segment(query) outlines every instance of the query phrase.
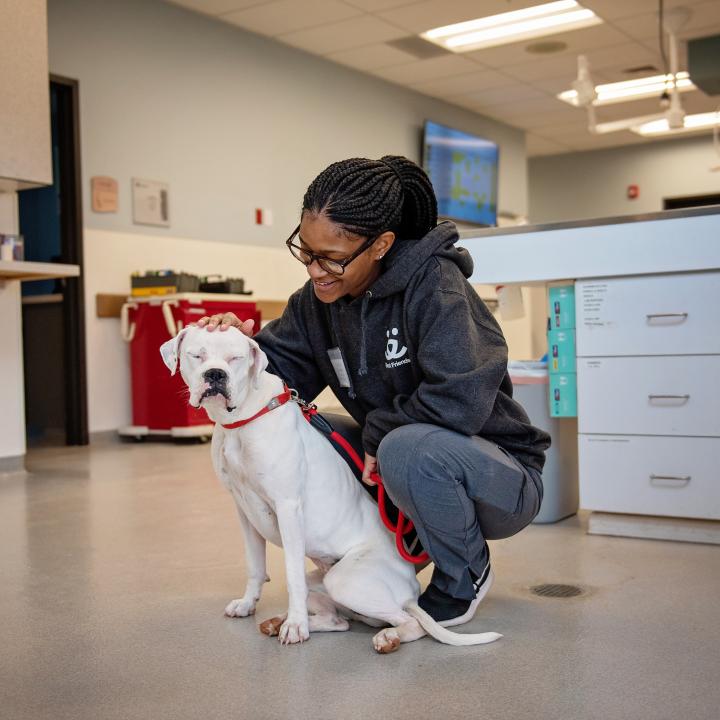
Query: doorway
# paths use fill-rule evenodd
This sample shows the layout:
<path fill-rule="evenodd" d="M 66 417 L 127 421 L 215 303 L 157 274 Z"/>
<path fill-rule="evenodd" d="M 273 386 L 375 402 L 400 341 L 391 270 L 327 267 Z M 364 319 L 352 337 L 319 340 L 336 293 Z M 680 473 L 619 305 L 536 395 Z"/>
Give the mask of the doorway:
<path fill-rule="evenodd" d="M 51 75 L 50 86 L 53 186 L 19 192 L 19 222 L 25 245 L 25 259 L 29 261 L 66 263 L 80 265 L 80 277 L 22 283 L 22 310 L 27 447 L 43 445 L 86 445 L 88 441 L 84 298 L 81 175 L 80 171 L 79 90 L 77 81 Z"/>

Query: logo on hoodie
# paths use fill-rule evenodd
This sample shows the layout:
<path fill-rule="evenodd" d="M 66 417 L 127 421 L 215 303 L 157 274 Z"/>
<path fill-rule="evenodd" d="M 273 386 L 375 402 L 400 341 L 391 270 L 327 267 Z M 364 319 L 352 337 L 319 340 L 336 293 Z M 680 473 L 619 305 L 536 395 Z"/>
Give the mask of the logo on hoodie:
<path fill-rule="evenodd" d="M 410 358 L 400 359 L 407 354 L 407 347 L 404 346 L 400 347 L 400 343 L 396 338 L 399 332 L 397 328 L 393 328 L 385 332 L 388 339 L 385 352 L 385 357 L 387 361 L 386 368 L 393 368 L 411 362 Z"/>

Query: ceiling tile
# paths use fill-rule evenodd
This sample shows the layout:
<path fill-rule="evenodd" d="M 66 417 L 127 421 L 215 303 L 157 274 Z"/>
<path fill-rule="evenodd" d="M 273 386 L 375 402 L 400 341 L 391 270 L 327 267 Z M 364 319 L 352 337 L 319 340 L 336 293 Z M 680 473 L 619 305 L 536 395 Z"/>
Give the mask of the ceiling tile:
<path fill-rule="evenodd" d="M 465 73 L 437 79 L 414 82 L 410 83 L 411 87 L 420 92 L 442 97 L 451 97 L 475 93 L 483 90 L 505 86 L 509 85 L 509 79 L 499 72 L 487 69 L 470 73 Z"/>
<path fill-rule="evenodd" d="M 720 105 L 720 102 L 717 96 L 711 97 L 700 91 L 686 93 L 681 95 L 682 104 L 685 110 L 689 114 L 693 114 L 717 111 Z"/>
<path fill-rule="evenodd" d="M 361 11 L 336 0 L 304 0 L 300 3 L 295 0 L 278 0 L 244 10 L 223 15 L 222 20 L 251 31 L 273 37 L 295 31 L 332 23 L 361 15 Z"/>
<path fill-rule="evenodd" d="M 616 19 L 644 13 L 651 13 L 656 14 L 658 10 L 658 0 L 579 0 L 582 5 L 592 10 L 599 16 L 605 20 L 612 21 Z M 690 6 L 704 1 L 702 0 L 665 0 L 665 10 L 678 6 Z"/>
<path fill-rule="evenodd" d="M 278 40 L 313 53 L 323 55 L 403 37 L 405 34 L 402 30 L 371 15 L 361 15 L 348 20 L 278 36 Z"/>
<path fill-rule="evenodd" d="M 691 13 L 689 18 L 679 31 L 678 36 L 682 39 L 711 35 L 720 30 L 720 1 L 712 0 L 688 7 Z M 654 47 L 658 45 L 658 17 L 656 12 L 635 15 L 613 21 L 614 26 L 631 37 L 640 40 L 651 40 Z"/>
<path fill-rule="evenodd" d="M 535 133 L 556 141 L 563 142 L 563 138 L 567 138 L 578 135 L 590 134 L 587 128 L 587 123 L 582 113 L 579 113 L 577 120 L 571 122 L 559 123 L 555 123 L 535 128 Z"/>
<path fill-rule="evenodd" d="M 243 9 L 255 5 L 267 4 L 273 0 L 168 0 L 168 2 L 208 15 L 217 15 Z"/>
<path fill-rule="evenodd" d="M 323 57 L 329 60 L 353 67 L 360 70 L 372 70 L 397 65 L 407 64 L 415 60 L 414 56 L 410 55 L 384 43 L 370 45 L 329 54 Z"/>
<path fill-rule="evenodd" d="M 348 4 L 356 7 L 368 12 L 376 12 L 402 6 L 417 4 L 422 0 L 343 0 Z"/>
<path fill-rule="evenodd" d="M 553 98 L 537 98 L 494 105 L 487 108 L 487 112 L 491 112 L 497 117 L 501 117 L 513 126 L 526 128 L 536 128 L 552 124 L 579 123 L 585 123 L 585 111 L 567 105 Z"/>
<path fill-rule="evenodd" d="M 448 55 L 440 57 L 417 61 L 403 65 L 375 70 L 373 74 L 393 82 L 409 85 L 444 77 L 452 76 L 477 70 L 478 65 L 469 60 L 453 55 Z"/>
<path fill-rule="evenodd" d="M 556 41 L 564 43 L 567 47 L 563 51 L 554 54 L 552 58 L 558 58 L 564 56 L 575 56 L 586 53 L 592 49 L 627 43 L 628 38 L 616 29 L 606 25 L 600 25 L 569 32 L 560 33 L 542 38 L 543 42 Z M 524 41 L 467 53 L 467 55 L 486 65 L 500 69 L 537 60 L 539 62 L 545 60 L 546 56 L 529 54 L 525 48 L 533 42 Z"/>
<path fill-rule="evenodd" d="M 382 18 L 413 33 L 419 33 L 437 27 L 505 12 L 512 8 L 508 6 L 507 0 L 484 0 L 480 2 L 476 0 L 445 0 L 441 2 L 434 0 L 426 0 L 411 5 L 397 8 L 379 13 Z M 524 6 L 534 4 L 523 1 Z"/>
<path fill-rule="evenodd" d="M 525 102 L 529 100 L 538 99 L 550 100 L 545 94 L 531 86 L 518 83 L 516 84 L 498 88 L 492 88 L 474 93 L 468 93 L 467 97 L 475 100 L 478 104 L 484 108 L 489 108 L 495 105 L 500 105 L 520 101 Z"/>
<path fill-rule="evenodd" d="M 564 153 L 568 152 L 568 147 L 558 142 L 541 137 L 528 132 L 526 135 L 526 152 L 528 157 Z"/>

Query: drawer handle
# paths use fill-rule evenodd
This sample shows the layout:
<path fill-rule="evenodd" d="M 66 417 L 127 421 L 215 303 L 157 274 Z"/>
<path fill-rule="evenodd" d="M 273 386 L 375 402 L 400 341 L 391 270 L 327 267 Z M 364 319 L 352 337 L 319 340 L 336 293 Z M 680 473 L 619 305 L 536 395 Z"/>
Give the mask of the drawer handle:
<path fill-rule="evenodd" d="M 690 394 L 678 395 L 669 395 L 655 394 L 651 394 L 647 396 L 651 403 L 656 400 L 677 400 L 682 401 L 678 404 L 684 404 L 688 402 L 690 398 Z"/>
<path fill-rule="evenodd" d="M 691 476 L 670 476 L 651 474 L 650 479 L 651 484 L 658 487 L 677 487 L 679 482 L 684 486 L 690 483 Z"/>
<path fill-rule="evenodd" d="M 648 323 L 652 323 L 656 319 L 675 319 L 680 321 L 678 322 L 683 322 L 688 318 L 688 313 L 658 313 L 654 314 L 646 314 L 646 318 Z"/>

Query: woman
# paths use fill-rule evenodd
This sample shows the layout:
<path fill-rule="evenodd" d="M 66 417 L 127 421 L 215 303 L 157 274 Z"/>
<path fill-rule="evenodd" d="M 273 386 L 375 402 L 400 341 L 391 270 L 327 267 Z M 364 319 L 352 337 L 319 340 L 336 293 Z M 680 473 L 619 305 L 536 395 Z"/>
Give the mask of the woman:
<path fill-rule="evenodd" d="M 286 242 L 293 255 L 306 265 L 310 280 L 291 297 L 281 318 L 270 323 L 254 337 L 268 356 L 271 370 L 309 402 L 328 385 L 360 428 L 365 460 L 364 482 L 369 483 L 371 471 L 379 471 L 390 499 L 414 522 L 420 540 L 435 565 L 431 581 L 418 602 L 431 616 L 448 627 L 470 620 L 493 581 L 487 539 L 507 538 L 523 529 L 537 515 L 542 497 L 541 473 L 550 436 L 532 426 L 521 406 L 512 399 L 512 386 L 507 371 L 507 346 L 499 326 L 467 280 L 474 264 L 466 250 L 454 247 L 459 235 L 451 222 L 437 223 L 437 203 L 430 181 L 421 168 L 404 157 L 387 156 L 378 161 L 355 158 L 332 164 L 312 182 L 304 198 L 300 224 Z M 253 322 L 242 323 L 230 313 L 200 320 L 210 330 L 235 326 L 250 334 Z"/>

